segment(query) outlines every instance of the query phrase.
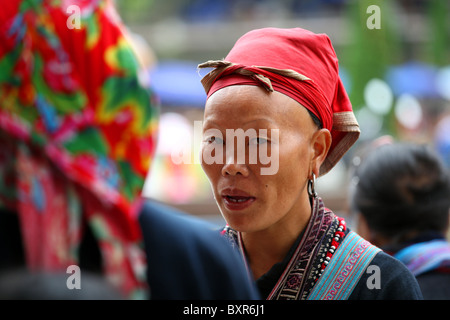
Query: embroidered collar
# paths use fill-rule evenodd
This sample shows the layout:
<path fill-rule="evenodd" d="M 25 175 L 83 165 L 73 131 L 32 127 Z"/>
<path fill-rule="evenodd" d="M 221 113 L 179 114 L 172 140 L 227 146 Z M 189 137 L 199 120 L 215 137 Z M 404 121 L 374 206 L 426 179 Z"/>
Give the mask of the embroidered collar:
<path fill-rule="evenodd" d="M 261 285 L 267 284 L 266 280 L 270 282 L 276 282 L 267 296 L 267 299 L 305 299 L 325 268 L 332 255 L 345 235 L 345 224 L 344 220 L 335 216 L 333 212 L 326 208 L 320 196 L 313 202 L 311 219 L 301 235 L 289 252 L 284 261 L 279 264 L 274 265 L 272 269 L 261 278 Z M 232 229 L 226 225 L 223 232 L 240 251 L 245 256 L 239 232 Z M 273 279 L 278 274 L 277 280 Z"/>

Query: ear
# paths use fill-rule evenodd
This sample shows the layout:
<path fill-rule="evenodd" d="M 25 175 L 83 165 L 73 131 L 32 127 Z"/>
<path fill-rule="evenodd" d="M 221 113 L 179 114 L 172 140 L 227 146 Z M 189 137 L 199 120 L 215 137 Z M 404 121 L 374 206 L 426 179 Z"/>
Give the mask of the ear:
<path fill-rule="evenodd" d="M 318 177 L 320 168 L 326 157 L 331 146 L 332 139 L 330 131 L 327 129 L 321 129 L 314 132 L 311 141 L 311 146 L 313 150 L 313 156 L 311 159 L 311 170 L 310 172 L 314 173 L 316 177 Z"/>

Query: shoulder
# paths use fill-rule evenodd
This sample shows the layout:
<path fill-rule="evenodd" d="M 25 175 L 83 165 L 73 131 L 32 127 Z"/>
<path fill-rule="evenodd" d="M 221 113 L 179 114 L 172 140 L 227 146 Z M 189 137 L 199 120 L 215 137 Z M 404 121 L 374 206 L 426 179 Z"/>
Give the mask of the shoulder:
<path fill-rule="evenodd" d="M 251 281 L 242 258 L 236 250 L 220 235 L 220 231 L 212 224 L 163 204 L 148 200 L 144 205 L 139 216 L 148 262 L 147 273 L 153 299 L 254 299 L 258 298 L 254 285 Z"/>
<path fill-rule="evenodd" d="M 187 240 L 192 241 L 196 241 L 208 234 L 215 233 L 215 226 L 203 220 L 188 214 L 170 206 L 151 200 L 146 200 L 140 213 L 139 220 L 141 228 L 145 236 L 150 237 L 155 237 L 170 231 L 170 235 L 174 237 L 172 241 L 182 241 Z"/>
<path fill-rule="evenodd" d="M 225 260 L 226 254 L 232 250 L 234 258 L 236 252 L 231 247 L 227 241 L 220 234 L 220 229 L 216 226 L 204 220 L 181 211 L 169 206 L 153 201 L 146 201 L 140 214 L 139 219 L 140 224 L 146 246 L 152 250 L 166 250 L 171 249 L 173 253 L 177 253 L 183 255 L 190 255 L 195 252 L 204 255 L 214 255 L 215 260 Z"/>
<path fill-rule="evenodd" d="M 416 279 L 413 274 L 409 271 L 405 265 L 395 258 L 380 250 L 375 256 L 361 277 L 350 298 L 351 299 L 387 300 L 418 300 L 423 299 L 419 286 Z"/>

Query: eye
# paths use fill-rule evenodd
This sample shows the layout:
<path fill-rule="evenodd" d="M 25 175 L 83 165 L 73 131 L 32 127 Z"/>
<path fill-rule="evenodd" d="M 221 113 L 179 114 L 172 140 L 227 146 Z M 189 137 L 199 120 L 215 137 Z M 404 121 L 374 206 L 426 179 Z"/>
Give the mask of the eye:
<path fill-rule="evenodd" d="M 211 136 L 207 138 L 206 139 L 205 141 L 209 144 L 215 143 L 216 144 L 224 144 L 223 139 L 220 138 L 215 136 Z"/>
<path fill-rule="evenodd" d="M 264 144 L 268 142 L 268 139 L 260 137 L 256 137 L 258 138 L 251 139 L 249 142 L 250 145 L 259 145 Z"/>

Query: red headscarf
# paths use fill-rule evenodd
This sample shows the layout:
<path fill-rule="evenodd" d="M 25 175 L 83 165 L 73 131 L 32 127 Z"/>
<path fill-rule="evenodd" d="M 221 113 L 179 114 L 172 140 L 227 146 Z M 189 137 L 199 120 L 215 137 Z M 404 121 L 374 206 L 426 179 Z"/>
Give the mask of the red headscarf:
<path fill-rule="evenodd" d="M 320 170 L 320 175 L 325 174 L 334 166 L 359 137 L 359 126 L 352 111 L 352 106 L 339 75 L 338 59 L 328 36 L 324 34 L 316 34 L 310 31 L 299 28 L 288 29 L 270 28 L 264 28 L 251 31 L 242 36 L 236 43 L 225 59 L 220 61 L 209 61 L 199 65 L 199 68 L 212 67 L 216 68 L 202 79 L 202 83 L 209 98 L 213 93 L 222 88 L 233 85 L 263 85 L 268 91 L 277 91 L 287 95 L 309 110 L 319 118 L 324 128 L 328 129 L 332 135 L 332 144 L 326 159 Z"/>

